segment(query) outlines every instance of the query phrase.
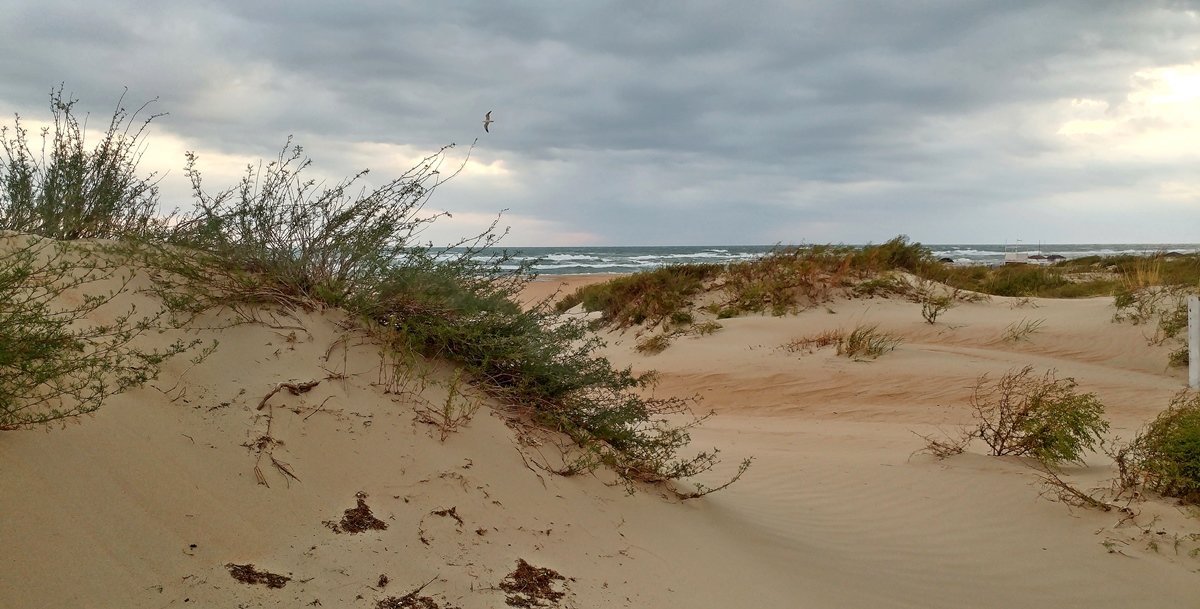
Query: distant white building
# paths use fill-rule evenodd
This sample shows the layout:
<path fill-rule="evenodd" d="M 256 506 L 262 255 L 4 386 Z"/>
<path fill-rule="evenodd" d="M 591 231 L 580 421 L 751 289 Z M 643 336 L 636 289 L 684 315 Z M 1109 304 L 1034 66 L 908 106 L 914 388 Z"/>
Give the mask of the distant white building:
<path fill-rule="evenodd" d="M 1053 262 L 1049 257 L 1043 255 L 1039 252 L 1035 253 L 1017 251 L 1017 245 L 1005 246 L 1004 261 L 1004 265 L 1017 264 L 1049 265 Z M 1062 259 L 1061 256 L 1056 258 Z"/>
<path fill-rule="evenodd" d="M 1005 251 L 1004 256 L 1004 264 L 1008 265 L 1011 264 L 1025 264 L 1029 263 L 1029 254 L 1025 252 Z"/>

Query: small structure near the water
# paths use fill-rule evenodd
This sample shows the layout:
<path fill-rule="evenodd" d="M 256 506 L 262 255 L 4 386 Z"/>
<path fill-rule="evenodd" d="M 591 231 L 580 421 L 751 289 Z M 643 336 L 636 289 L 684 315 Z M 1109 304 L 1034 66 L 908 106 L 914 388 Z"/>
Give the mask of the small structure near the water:
<path fill-rule="evenodd" d="M 1028 264 L 1045 265 L 1050 263 L 1047 256 L 1042 255 L 1040 252 L 1034 253 L 1017 251 L 1017 245 L 1006 245 L 1004 255 L 1004 265 Z"/>

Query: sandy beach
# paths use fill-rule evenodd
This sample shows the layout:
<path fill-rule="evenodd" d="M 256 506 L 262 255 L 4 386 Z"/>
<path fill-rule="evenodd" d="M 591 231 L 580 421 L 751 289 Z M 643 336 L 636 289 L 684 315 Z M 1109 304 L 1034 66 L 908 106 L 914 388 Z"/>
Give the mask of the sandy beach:
<path fill-rule="evenodd" d="M 718 414 L 692 433 L 696 448 L 720 447 L 724 462 L 700 481 L 718 484 L 745 457 L 754 457 L 753 467 L 730 489 L 687 502 L 649 486 L 629 495 L 610 473 L 565 477 L 548 472 L 563 463 L 556 446 L 509 424 L 509 415 L 454 384 L 453 369 L 428 361 L 410 379 L 386 379 L 378 350 L 363 340 L 345 340 L 339 312 L 294 312 L 274 328 L 259 324 L 230 325 L 228 314 L 209 313 L 184 330 L 153 338 L 167 342 L 182 334 L 221 342 L 214 356 L 195 366 L 176 360 L 151 385 L 117 396 L 95 414 L 64 427 L 0 434 L 0 547 L 4 547 L 0 607 L 366 607 L 416 591 L 440 607 L 500 607 L 519 561 L 557 573 L 548 607 L 979 607 L 1195 607 L 1200 581 L 1195 523 L 1183 509 L 1161 500 L 1136 502 L 1129 513 L 1079 509 L 1046 497 L 1032 460 L 986 456 L 981 445 L 943 461 L 920 453 L 923 435 L 972 424 L 967 399 L 978 377 L 1030 365 L 1072 378 L 1103 401 L 1115 436 L 1130 436 L 1185 386 L 1184 372 L 1164 367 L 1166 347 L 1149 346 L 1142 327 L 1112 323 L 1112 299 L 1049 300 L 996 298 L 957 305 L 931 326 L 922 320 L 919 305 L 900 299 L 839 300 L 789 316 L 725 318 L 713 335 L 681 337 L 663 353 L 647 357 L 634 351 L 635 331 L 606 333 L 606 354 L 616 365 L 660 372 L 659 395 L 701 396 L 700 409 Z M 868 363 L 836 356 L 831 347 L 797 352 L 783 347 L 792 340 L 866 321 L 903 338 L 896 350 Z M 482 404 L 471 420 L 443 438 L 420 414 L 456 396 Z M 1100 454 L 1083 466 L 1065 465 L 1062 476 L 1081 489 L 1105 488 L 1116 472 Z M 531 284 L 522 299 L 526 304 L 606 277 L 551 275 Z M 289 579 L 280 588 L 247 584 L 231 577 L 231 565 L 248 565 Z M 1044 319 L 1041 330 L 1020 341 L 1003 340 L 1004 328 L 1023 319 Z M 365 507 L 380 526 L 352 534 L 343 520 Z M 305 394 L 271 390 L 317 380 Z M 149 308 L 143 293 L 122 296 Z"/>

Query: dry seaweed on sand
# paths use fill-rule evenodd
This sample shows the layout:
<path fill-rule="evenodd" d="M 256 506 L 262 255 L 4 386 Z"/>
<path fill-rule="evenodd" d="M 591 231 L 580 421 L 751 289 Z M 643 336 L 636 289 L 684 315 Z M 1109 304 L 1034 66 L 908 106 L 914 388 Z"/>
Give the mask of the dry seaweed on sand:
<path fill-rule="evenodd" d="M 457 607 L 449 604 L 443 605 L 439 605 L 433 597 L 423 596 L 417 596 L 416 591 L 401 597 L 388 597 L 377 602 L 376 609 L 458 609 Z"/>
<path fill-rule="evenodd" d="M 347 533 L 354 534 L 370 530 L 387 530 L 387 524 L 374 516 L 365 501 L 366 493 L 360 491 L 356 494 L 357 506 L 344 510 L 344 515 L 340 522 L 327 521 L 323 523 L 336 533 Z"/>
<path fill-rule="evenodd" d="M 445 517 L 449 517 L 456 521 L 460 526 L 464 524 L 463 519 L 458 514 L 456 510 L 456 505 L 446 509 L 432 511 L 431 514 Z"/>
<path fill-rule="evenodd" d="M 431 583 L 436 580 L 436 577 L 417 588 L 400 597 L 389 597 L 379 600 L 376 605 L 376 609 L 458 609 L 457 607 L 447 604 L 443 606 L 439 605 L 432 597 L 426 596 L 419 596 L 420 592 Z"/>
<path fill-rule="evenodd" d="M 551 606 L 564 597 L 566 592 L 554 590 L 553 585 L 556 580 L 567 579 L 552 569 L 534 567 L 522 559 L 518 559 L 517 568 L 504 579 L 499 585 L 500 589 L 506 592 L 506 605 L 527 609 L 538 607 Z"/>
<path fill-rule="evenodd" d="M 238 564 L 229 563 L 225 565 L 232 577 L 240 582 L 250 585 L 255 585 L 260 584 L 265 585 L 269 588 L 283 588 L 291 578 L 286 576 L 276 574 L 265 571 L 259 570 L 252 564 L 236 565 Z"/>

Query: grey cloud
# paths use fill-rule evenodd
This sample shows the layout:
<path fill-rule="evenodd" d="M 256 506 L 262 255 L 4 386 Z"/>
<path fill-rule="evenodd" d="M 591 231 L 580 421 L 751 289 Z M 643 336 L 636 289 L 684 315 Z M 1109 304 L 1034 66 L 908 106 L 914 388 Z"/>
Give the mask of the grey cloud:
<path fill-rule="evenodd" d="M 1063 145 L 1042 133 L 1035 118 L 1057 99 L 1098 98 L 1119 111 L 1138 68 L 1194 62 L 1200 37 L 1194 2 L 1131 3 L 1127 1 L 854 3 L 827 0 L 736 5 L 727 2 L 477 3 L 165 2 L 148 5 L 118 2 L 87 8 L 56 2 L 17 2 L 0 28 L 0 110 L 40 112 L 50 86 L 62 81 L 98 114 L 108 110 L 123 86 L 130 86 L 129 102 L 159 96 L 157 110 L 171 112 L 161 125 L 199 149 L 254 155 L 272 155 L 291 133 L 332 173 L 354 171 L 345 160 L 323 158 L 322 151 L 359 141 L 405 144 L 428 150 L 481 137 L 477 158 L 503 159 L 523 183 L 519 193 L 469 198 L 480 190 L 447 185 L 437 201 L 459 210 L 489 212 L 505 207 L 613 242 L 770 242 L 787 226 L 840 230 L 828 239 L 864 239 L 864 223 L 882 234 L 946 225 L 945 233 L 986 234 L 967 209 L 993 223 L 995 230 L 1020 230 L 1002 214 L 1062 194 L 1189 178 L 1185 164 L 1060 163 Z M 479 120 L 486 110 L 494 110 L 493 134 L 481 134 Z M 1163 222 L 1162 232 L 1176 234 L 1178 222 Z"/>

